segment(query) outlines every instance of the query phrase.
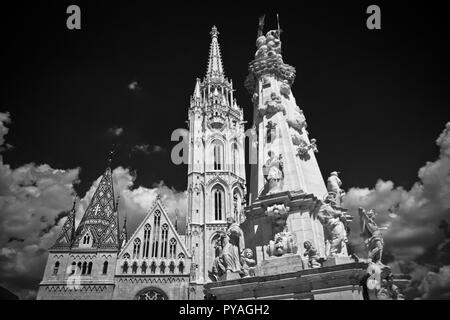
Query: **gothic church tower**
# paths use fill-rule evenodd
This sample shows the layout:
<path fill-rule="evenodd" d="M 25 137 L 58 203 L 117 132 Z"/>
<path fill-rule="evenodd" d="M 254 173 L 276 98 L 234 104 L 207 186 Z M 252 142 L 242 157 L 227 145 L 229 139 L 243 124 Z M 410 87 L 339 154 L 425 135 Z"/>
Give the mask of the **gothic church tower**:
<path fill-rule="evenodd" d="M 208 272 L 211 268 L 215 253 L 215 244 L 221 233 L 226 230 L 226 218 L 231 217 L 240 222 L 242 218 L 243 203 L 246 195 L 245 179 L 243 110 L 238 106 L 236 100 L 233 96 L 233 83 L 225 77 L 218 40 L 219 33 L 214 25 L 211 31 L 211 42 L 206 76 L 201 80 L 197 78 L 188 113 L 189 133 L 188 198 L 188 212 L 186 233 L 186 243 L 192 255 L 193 262 L 192 282 L 200 284 L 208 281 Z"/>

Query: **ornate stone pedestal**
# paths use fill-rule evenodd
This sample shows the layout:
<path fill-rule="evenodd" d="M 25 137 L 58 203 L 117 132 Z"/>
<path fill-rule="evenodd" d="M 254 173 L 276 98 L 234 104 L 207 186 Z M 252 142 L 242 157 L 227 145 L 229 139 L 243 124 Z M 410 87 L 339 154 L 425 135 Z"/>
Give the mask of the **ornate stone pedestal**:
<path fill-rule="evenodd" d="M 307 268 L 306 263 L 299 254 L 287 254 L 281 257 L 270 257 L 262 261 L 261 265 L 257 266 L 255 272 L 257 276 L 264 276 L 295 272 L 303 270 Z"/>

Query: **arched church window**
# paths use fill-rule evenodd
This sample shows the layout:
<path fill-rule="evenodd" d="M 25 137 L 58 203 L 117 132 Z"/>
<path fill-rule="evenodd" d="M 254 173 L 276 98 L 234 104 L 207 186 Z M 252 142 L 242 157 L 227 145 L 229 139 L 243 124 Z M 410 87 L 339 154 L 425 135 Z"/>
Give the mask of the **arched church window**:
<path fill-rule="evenodd" d="M 214 163 L 213 162 L 214 168 L 214 170 L 223 170 L 223 162 L 224 156 L 223 147 L 222 143 L 216 140 L 216 141 L 213 142 L 213 157 Z"/>
<path fill-rule="evenodd" d="M 184 267 L 185 268 L 184 264 L 181 260 L 178 266 L 179 272 L 181 275 L 184 271 Z"/>
<path fill-rule="evenodd" d="M 160 265 L 160 271 L 163 275 L 165 272 L 166 266 L 163 260 Z"/>
<path fill-rule="evenodd" d="M 72 265 L 71 270 L 71 275 L 75 274 L 76 270 L 76 262 L 74 262 L 76 261 L 72 262 L 71 267 Z"/>
<path fill-rule="evenodd" d="M 108 267 L 108 263 L 106 260 L 103 265 L 103 267 L 102 274 L 105 275 L 107 274 Z"/>
<path fill-rule="evenodd" d="M 163 224 L 162 227 L 162 234 L 161 253 L 161 257 L 166 258 L 167 256 L 168 235 L 168 228 L 169 230 L 168 224 Z"/>
<path fill-rule="evenodd" d="M 132 273 L 135 274 L 137 273 L 138 265 L 136 261 L 134 263 L 133 261 L 132 268 Z"/>
<path fill-rule="evenodd" d="M 175 238 L 171 238 L 169 244 L 170 244 L 169 251 L 169 257 L 170 259 L 174 259 L 176 256 L 176 240 Z"/>
<path fill-rule="evenodd" d="M 147 289 L 138 294 L 136 298 L 138 300 L 168 300 L 168 298 L 166 294 L 161 290 L 154 288 L 150 289 Z"/>
<path fill-rule="evenodd" d="M 91 262 L 88 263 L 87 273 L 89 276 L 92 272 L 93 263 Z"/>
<path fill-rule="evenodd" d="M 144 261 L 141 266 L 141 273 L 144 274 L 146 273 L 147 267 L 147 263 Z"/>
<path fill-rule="evenodd" d="M 175 269 L 175 265 L 174 261 L 171 261 L 169 265 L 169 272 L 173 274 Z"/>
<path fill-rule="evenodd" d="M 144 237 L 143 254 L 143 258 L 148 258 L 149 255 L 150 239 L 151 228 L 150 224 L 147 223 L 144 227 Z"/>
<path fill-rule="evenodd" d="M 59 270 L 60 262 L 58 261 L 56 261 L 54 265 L 53 274 L 53 275 L 57 275 Z"/>
<path fill-rule="evenodd" d="M 160 214 L 161 214 L 159 210 L 157 210 L 155 211 L 154 220 L 154 227 L 153 240 L 152 253 L 152 257 L 157 257 L 158 255 L 158 249 L 160 234 L 160 222 L 161 218 Z"/>
<path fill-rule="evenodd" d="M 213 197 L 214 204 L 214 214 L 215 220 L 222 220 L 225 209 L 225 196 L 223 188 L 219 186 L 217 186 L 213 188 L 213 193 L 212 191 L 214 198 Z"/>
<path fill-rule="evenodd" d="M 85 261 L 82 265 L 82 275 L 85 275 L 87 271 L 87 262 Z"/>
<path fill-rule="evenodd" d="M 77 273 L 80 274 L 81 274 L 82 268 L 82 263 L 80 262 L 78 262 L 77 267 Z"/>
<path fill-rule="evenodd" d="M 153 275 L 156 271 L 157 265 L 156 267 L 156 262 L 154 261 L 153 260 L 150 266 L 150 270 L 152 274 L 153 272 Z"/>
<path fill-rule="evenodd" d="M 133 254 L 133 259 L 139 259 L 140 250 L 141 244 L 141 240 L 138 238 L 137 237 L 134 241 Z"/>
<path fill-rule="evenodd" d="M 126 260 L 122 266 L 122 273 L 126 274 L 128 271 L 129 265 L 128 267 L 128 263 Z"/>

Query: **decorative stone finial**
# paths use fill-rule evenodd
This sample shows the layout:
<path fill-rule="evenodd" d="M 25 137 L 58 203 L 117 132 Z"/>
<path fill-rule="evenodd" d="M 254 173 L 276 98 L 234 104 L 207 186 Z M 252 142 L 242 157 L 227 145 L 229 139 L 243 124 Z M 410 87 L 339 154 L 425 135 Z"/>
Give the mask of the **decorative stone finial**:
<path fill-rule="evenodd" d="M 216 26 L 214 25 L 211 30 L 210 34 L 212 38 L 217 38 L 220 33 L 218 31 Z"/>

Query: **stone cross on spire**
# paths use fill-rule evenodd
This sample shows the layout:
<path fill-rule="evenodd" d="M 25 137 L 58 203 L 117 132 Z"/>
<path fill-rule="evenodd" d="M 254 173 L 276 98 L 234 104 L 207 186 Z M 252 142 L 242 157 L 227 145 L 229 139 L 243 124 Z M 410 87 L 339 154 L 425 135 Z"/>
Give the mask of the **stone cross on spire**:
<path fill-rule="evenodd" d="M 221 56 L 220 49 L 218 41 L 218 37 L 219 33 L 216 27 L 217 26 L 213 26 L 211 32 L 210 32 L 212 40 L 211 39 L 209 58 L 207 72 L 206 77 L 210 80 L 215 78 L 222 79 L 224 78 L 224 74 Z"/>

